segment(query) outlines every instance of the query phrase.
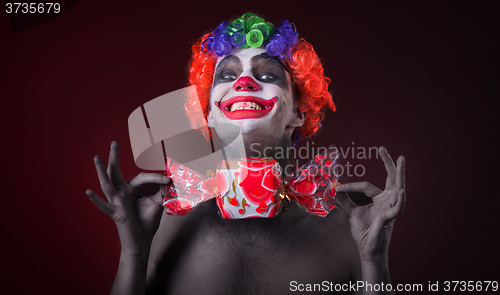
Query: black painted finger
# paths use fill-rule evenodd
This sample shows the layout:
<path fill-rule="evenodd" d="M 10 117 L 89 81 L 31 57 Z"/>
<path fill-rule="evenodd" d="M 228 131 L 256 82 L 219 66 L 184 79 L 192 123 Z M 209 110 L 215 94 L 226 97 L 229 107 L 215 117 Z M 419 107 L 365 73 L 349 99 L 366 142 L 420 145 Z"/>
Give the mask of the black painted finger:
<path fill-rule="evenodd" d="M 388 176 L 387 175 L 386 187 L 390 187 L 395 184 L 394 183 L 396 175 L 396 167 L 393 161 L 386 148 L 384 147 L 380 147 L 379 149 L 379 153 L 384 163 L 386 171 Z"/>
<path fill-rule="evenodd" d="M 134 178 L 128 183 L 134 187 L 138 187 L 144 184 L 152 183 L 157 184 L 161 184 L 166 185 L 170 183 L 172 179 L 164 175 L 155 173 L 141 173 Z"/>
<path fill-rule="evenodd" d="M 336 187 L 336 192 L 352 192 L 363 193 L 367 196 L 369 197 L 373 197 L 381 193 L 382 191 L 378 188 L 372 184 L 366 181 L 361 182 L 347 183 Z"/>
<path fill-rule="evenodd" d="M 88 189 L 86 192 L 86 194 L 93 203 L 103 212 L 107 215 L 111 217 L 112 217 L 114 212 L 113 205 L 107 202 L 99 196 L 92 190 Z"/>
<path fill-rule="evenodd" d="M 397 194 L 397 200 L 396 204 L 395 204 L 387 210 L 386 215 L 386 220 L 391 220 L 402 214 L 403 212 L 406 201 L 406 190 L 404 189 L 400 189 Z"/>
<path fill-rule="evenodd" d="M 117 142 L 113 141 L 111 144 L 107 172 L 115 186 L 116 187 L 118 187 L 126 183 L 124 179 L 120 170 L 119 163 L 119 146 Z"/>
<path fill-rule="evenodd" d="M 114 186 L 110 179 L 108 174 L 104 167 L 104 164 L 102 160 L 99 156 L 95 156 L 94 159 L 95 164 L 97 173 L 101 188 L 105 194 L 109 202 L 110 201 L 111 201 L 112 196 L 116 193 L 115 187 Z"/>
<path fill-rule="evenodd" d="M 396 189 L 405 188 L 405 158 L 402 156 L 400 156 L 397 161 L 397 169 L 396 184 Z"/>

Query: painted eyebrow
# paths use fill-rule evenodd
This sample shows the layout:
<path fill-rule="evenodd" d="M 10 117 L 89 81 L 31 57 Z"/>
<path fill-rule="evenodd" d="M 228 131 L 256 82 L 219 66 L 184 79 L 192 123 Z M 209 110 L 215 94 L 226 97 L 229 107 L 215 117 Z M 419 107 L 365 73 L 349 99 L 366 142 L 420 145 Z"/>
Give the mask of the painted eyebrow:
<path fill-rule="evenodd" d="M 225 57 L 219 62 L 219 63 L 216 68 L 215 72 L 217 72 L 227 64 L 227 63 L 232 62 L 236 63 L 238 67 L 241 67 L 241 62 L 239 58 L 233 55 L 229 55 Z"/>
<path fill-rule="evenodd" d="M 276 64 L 281 67 L 281 68 L 287 72 L 289 72 L 288 68 L 286 67 L 278 57 L 268 55 L 266 52 L 264 52 L 251 58 L 251 63 L 252 67 L 256 66 L 256 64 L 264 60 L 269 61 Z"/>

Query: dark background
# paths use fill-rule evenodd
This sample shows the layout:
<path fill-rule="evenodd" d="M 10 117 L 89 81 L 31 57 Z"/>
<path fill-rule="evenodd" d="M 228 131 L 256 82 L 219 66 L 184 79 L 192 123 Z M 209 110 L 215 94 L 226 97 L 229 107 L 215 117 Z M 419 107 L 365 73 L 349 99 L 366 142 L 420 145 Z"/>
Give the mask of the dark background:
<path fill-rule="evenodd" d="M 2 201 L 0 215 L 2 276 L 0 294 L 105 294 L 109 292 L 119 258 L 119 241 L 113 222 L 90 202 L 84 192 L 88 187 L 100 192 L 92 159 L 95 153 L 107 157 L 110 141 L 117 140 L 121 145 L 121 165 L 125 178 L 130 179 L 139 172 L 133 162 L 128 136 L 127 117 L 138 106 L 161 95 L 186 86 L 186 68 L 191 43 L 221 22 L 251 9 L 275 23 L 287 18 L 296 24 L 300 35 L 312 43 L 323 60 L 327 75 L 332 78 L 332 92 L 339 111 L 328 114 L 323 132 L 314 139 L 317 145 L 335 143 L 339 146 L 386 146 L 393 157 L 403 154 L 407 159 L 407 204 L 404 214 L 397 220 L 390 251 L 390 266 L 393 283 L 423 283 L 448 280 L 500 280 L 498 229 L 498 141 L 499 21 L 500 5 L 499 1 L 429 2 L 416 1 L 370 2 L 333 2 L 327 5 L 305 1 L 202 2 L 180 1 L 158 4 L 135 1 L 71 1 L 64 15 L 26 29 L 12 28 L 4 9 L 0 14 L 1 108 Z M 366 179 L 380 186 L 384 184 L 384 169 L 380 159 L 359 162 L 367 167 Z"/>

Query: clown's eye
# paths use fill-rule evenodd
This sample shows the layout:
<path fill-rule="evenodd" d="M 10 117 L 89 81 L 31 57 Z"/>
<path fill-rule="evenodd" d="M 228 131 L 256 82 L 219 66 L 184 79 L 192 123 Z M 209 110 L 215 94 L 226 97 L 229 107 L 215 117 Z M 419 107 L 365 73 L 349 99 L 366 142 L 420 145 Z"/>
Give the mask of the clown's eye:
<path fill-rule="evenodd" d="M 223 74 L 221 78 L 224 81 L 234 81 L 238 78 L 237 77 L 235 74 L 231 73 L 226 73 L 228 74 Z"/>
<path fill-rule="evenodd" d="M 275 76 L 268 74 L 263 74 L 258 77 L 259 80 L 265 82 L 271 82 L 275 80 L 276 80 Z"/>

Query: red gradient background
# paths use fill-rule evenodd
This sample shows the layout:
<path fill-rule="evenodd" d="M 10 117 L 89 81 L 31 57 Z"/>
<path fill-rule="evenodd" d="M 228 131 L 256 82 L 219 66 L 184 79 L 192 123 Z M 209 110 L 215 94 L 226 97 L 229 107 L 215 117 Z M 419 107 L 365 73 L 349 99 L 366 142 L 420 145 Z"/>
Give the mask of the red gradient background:
<path fill-rule="evenodd" d="M 340 146 L 386 146 L 393 157 L 403 154 L 407 159 L 407 208 L 395 225 L 390 252 L 390 266 L 393 283 L 425 283 L 438 280 L 500 280 L 498 229 L 498 139 L 499 23 L 500 3 L 496 1 L 424 3 L 420 1 L 371 3 L 335 2 L 326 6 L 312 5 L 313 1 L 271 1 L 262 6 L 241 6 L 235 1 L 225 2 L 223 7 L 210 0 L 200 4 L 180 0 L 173 4 L 156 4 L 137 1 L 82 1 L 64 15 L 32 28 L 13 33 L 4 9 L 0 12 L 1 108 L 2 201 L 0 214 L 2 269 L 1 294 L 108 294 L 119 259 L 119 240 L 113 222 L 90 202 L 84 192 L 88 187 L 100 191 L 92 159 L 97 154 L 107 157 L 110 141 L 117 140 L 121 145 L 121 168 L 127 180 L 140 172 L 133 162 L 128 136 L 127 117 L 140 105 L 163 94 L 186 86 L 186 68 L 191 43 L 224 20 L 251 9 L 276 23 L 287 18 L 296 24 L 300 35 L 313 44 L 332 80 L 332 91 L 338 112 L 328 114 L 323 132 L 314 139 L 316 146 L 333 142 Z M 361 161 L 367 168 L 366 179 L 380 186 L 384 184 L 384 168 L 380 160 Z"/>

